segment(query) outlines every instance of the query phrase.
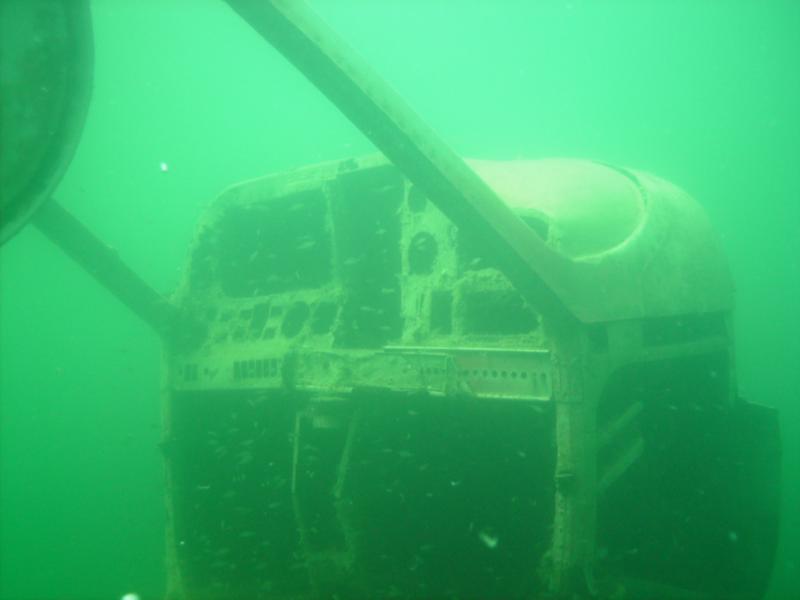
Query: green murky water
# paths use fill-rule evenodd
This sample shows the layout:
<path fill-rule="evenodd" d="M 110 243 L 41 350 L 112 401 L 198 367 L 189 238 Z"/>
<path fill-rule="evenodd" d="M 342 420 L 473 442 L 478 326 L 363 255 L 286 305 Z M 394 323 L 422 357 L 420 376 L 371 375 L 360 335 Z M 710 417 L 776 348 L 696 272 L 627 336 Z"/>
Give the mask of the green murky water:
<path fill-rule="evenodd" d="M 489 159 L 584 157 L 651 171 L 688 189 L 705 208 L 723 240 L 737 286 L 736 330 L 737 374 L 743 396 L 781 409 L 784 451 L 781 539 L 769 598 L 791 598 L 800 594 L 800 442 L 800 390 L 796 378 L 800 333 L 798 310 L 800 194 L 796 165 L 800 164 L 800 5 L 794 2 L 363 2 L 312 1 L 324 18 L 381 73 L 460 155 Z M 164 587 L 164 482 L 159 444 L 161 355 L 158 337 L 31 227 L 0 250 L 0 597 L 7 600 L 117 598 L 134 591 L 144 600 L 161 597 Z M 301 165 L 371 153 L 372 145 L 221 1 L 98 0 L 93 4 L 96 53 L 95 91 L 81 146 L 55 197 L 111 245 L 156 289 L 167 294 L 178 285 L 197 218 L 212 199 L 232 183 Z"/>

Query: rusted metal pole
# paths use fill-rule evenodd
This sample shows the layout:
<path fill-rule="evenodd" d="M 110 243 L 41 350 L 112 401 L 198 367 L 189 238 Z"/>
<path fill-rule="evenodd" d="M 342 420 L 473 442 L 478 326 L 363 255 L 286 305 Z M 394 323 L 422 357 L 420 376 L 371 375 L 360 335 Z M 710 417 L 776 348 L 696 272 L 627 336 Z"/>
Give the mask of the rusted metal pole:
<path fill-rule="evenodd" d="M 487 254 L 491 254 L 514 286 L 547 317 L 558 321 L 575 319 L 560 297 L 555 274 L 570 269 L 567 261 L 549 248 L 497 195 L 468 165 L 447 146 L 379 76 L 300 0 L 225 0 L 235 11 L 299 70 L 416 185 L 460 228 L 479 239 Z"/>
<path fill-rule="evenodd" d="M 82 267 L 126 306 L 155 330 L 165 340 L 174 339 L 179 321 L 179 310 L 154 290 L 123 262 L 115 250 L 104 243 L 73 215 L 51 198 L 39 210 L 35 215 L 32 222 L 42 233 Z"/>

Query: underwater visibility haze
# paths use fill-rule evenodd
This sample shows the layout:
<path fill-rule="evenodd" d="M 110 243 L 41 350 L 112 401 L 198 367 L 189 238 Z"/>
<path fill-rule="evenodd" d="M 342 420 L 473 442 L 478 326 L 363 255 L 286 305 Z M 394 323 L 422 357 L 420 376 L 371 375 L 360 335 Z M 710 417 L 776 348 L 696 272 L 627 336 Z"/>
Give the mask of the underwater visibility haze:
<path fill-rule="evenodd" d="M 780 599 L 800 597 L 800 389 L 798 385 L 800 246 L 800 4 L 793 1 L 472 1 L 263 0 L 96 0 L 81 2 L 3 0 L 0 5 L 2 189 L 0 247 L 0 599 L 216 600 L 330 598 L 615 598 Z"/>

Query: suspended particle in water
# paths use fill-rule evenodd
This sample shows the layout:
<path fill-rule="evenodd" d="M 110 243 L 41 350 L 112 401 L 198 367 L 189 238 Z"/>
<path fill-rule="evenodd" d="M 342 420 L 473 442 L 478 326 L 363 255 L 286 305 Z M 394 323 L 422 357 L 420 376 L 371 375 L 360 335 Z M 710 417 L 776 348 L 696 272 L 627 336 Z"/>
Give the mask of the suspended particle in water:
<path fill-rule="evenodd" d="M 138 594 L 134 593 L 127 593 L 122 596 L 120 600 L 140 600 L 140 596 Z"/>
<path fill-rule="evenodd" d="M 169 168 L 169 165 L 165 162 L 161 161 L 163 162 L 160 162 L 160 170 L 165 173 L 168 172 Z"/>
<path fill-rule="evenodd" d="M 478 536 L 481 542 L 482 542 L 490 549 L 496 548 L 499 542 L 499 538 L 484 530 L 479 533 Z"/>

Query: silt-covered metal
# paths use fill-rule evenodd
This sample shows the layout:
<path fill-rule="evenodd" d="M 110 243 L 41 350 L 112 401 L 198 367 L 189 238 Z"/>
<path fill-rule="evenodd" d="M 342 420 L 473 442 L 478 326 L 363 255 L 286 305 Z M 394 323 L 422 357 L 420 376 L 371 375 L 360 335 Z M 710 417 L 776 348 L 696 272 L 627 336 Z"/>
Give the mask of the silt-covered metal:
<path fill-rule="evenodd" d="M 777 437 L 774 412 L 740 400 L 736 390 L 730 318 L 730 283 L 725 262 L 702 210 L 685 192 L 653 176 L 582 160 L 468 161 L 544 245 L 586 273 L 586 281 L 565 278 L 564 289 L 593 290 L 595 323 L 561 322 L 517 291 L 486 247 L 454 223 L 393 165 L 378 156 L 321 164 L 245 182 L 225 191 L 202 218 L 176 304 L 208 333 L 197 346 L 168 353 L 165 440 L 169 483 L 172 592 L 175 598 L 376 596 L 381 597 L 648 597 L 757 598 L 766 584 L 777 527 Z M 697 554 L 713 550 L 720 570 L 709 578 Z M 621 291 L 589 286 L 603 281 L 627 287 Z M 761 488 L 745 484 L 757 471 Z"/>

